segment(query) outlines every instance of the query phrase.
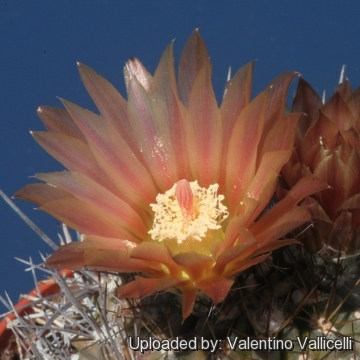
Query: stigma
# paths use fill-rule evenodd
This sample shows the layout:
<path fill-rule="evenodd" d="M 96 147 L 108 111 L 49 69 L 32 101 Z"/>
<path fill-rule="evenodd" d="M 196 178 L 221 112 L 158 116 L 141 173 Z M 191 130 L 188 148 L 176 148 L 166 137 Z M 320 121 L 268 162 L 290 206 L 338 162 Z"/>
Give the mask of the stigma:
<path fill-rule="evenodd" d="M 155 214 L 153 226 L 149 233 L 153 240 L 163 241 L 167 239 L 175 239 L 179 245 L 186 240 L 192 239 L 200 241 L 206 237 L 208 230 L 216 230 L 221 228 L 221 222 L 225 220 L 229 214 L 227 208 L 222 203 L 224 196 L 217 194 L 219 184 L 212 184 L 207 188 L 203 188 L 199 186 L 197 181 L 189 182 L 185 179 L 179 181 L 169 190 L 163 194 L 159 194 L 156 198 L 157 203 L 150 205 Z"/>

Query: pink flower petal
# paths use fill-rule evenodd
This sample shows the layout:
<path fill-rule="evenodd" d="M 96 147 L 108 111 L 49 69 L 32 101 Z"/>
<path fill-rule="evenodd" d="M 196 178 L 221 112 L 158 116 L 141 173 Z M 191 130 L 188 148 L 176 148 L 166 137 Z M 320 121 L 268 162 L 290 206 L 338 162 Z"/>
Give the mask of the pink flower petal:
<path fill-rule="evenodd" d="M 182 102 L 187 107 L 188 103 L 191 90 L 201 68 L 206 64 L 210 64 L 209 57 L 206 47 L 204 42 L 200 36 L 197 29 L 191 34 L 191 35 L 187 41 L 181 55 L 179 65 L 178 81 L 179 97 Z"/>
<path fill-rule="evenodd" d="M 64 245 L 56 251 L 45 261 L 44 265 L 51 268 L 56 269 L 70 269 L 76 271 L 81 270 L 85 267 L 84 252 L 80 250 L 79 252 L 77 249 L 80 243 L 76 242 L 73 242 L 68 244 Z"/>
<path fill-rule="evenodd" d="M 241 261 L 253 253 L 258 249 L 259 245 L 257 241 L 249 231 L 250 235 L 245 239 L 241 238 L 241 245 L 236 245 L 232 247 L 225 250 L 217 259 L 216 264 L 213 268 L 212 271 L 214 274 L 221 275 L 227 265 L 233 261 Z"/>
<path fill-rule="evenodd" d="M 202 291 L 211 298 L 214 303 L 214 305 L 216 305 L 225 299 L 231 288 L 234 283 L 234 281 L 221 277 L 217 277 L 219 278 L 213 278 L 197 283 L 197 284 Z"/>
<path fill-rule="evenodd" d="M 164 279 L 158 278 L 154 279 L 139 277 L 141 276 L 136 276 L 134 281 L 128 284 L 124 285 L 119 288 L 119 295 L 123 297 L 127 297 L 142 298 L 157 292 L 165 290 L 176 285 L 181 281 L 177 279 L 166 278 Z"/>
<path fill-rule="evenodd" d="M 146 91 L 147 92 L 151 93 L 152 92 L 153 84 L 153 78 L 140 61 L 136 58 L 130 58 L 127 62 L 124 68 L 124 75 L 126 87 L 128 88 L 130 83 L 131 79 L 135 78 L 142 86 Z"/>
<path fill-rule="evenodd" d="M 224 273 L 223 274 L 224 277 L 230 277 L 237 273 L 241 272 L 265 260 L 269 257 L 269 254 L 263 254 L 252 259 L 248 259 L 245 261 L 233 262 L 229 264 L 226 268 Z"/>
<path fill-rule="evenodd" d="M 194 136 L 193 141 L 193 147 L 194 151 L 189 151 L 191 169 L 194 178 L 198 180 L 200 185 L 206 187 L 217 182 L 220 174 L 220 167 L 222 148 L 223 143 L 222 138 L 222 126 L 220 112 L 218 108 L 211 82 L 211 67 L 205 64 L 199 72 L 195 80 L 188 99 L 188 114 L 191 120 L 192 128 Z"/>
<path fill-rule="evenodd" d="M 47 106 L 37 107 L 37 113 L 40 118 L 43 122 L 48 132 L 58 133 L 70 136 L 81 140 L 86 141 L 84 136 L 76 125 L 71 117 L 66 110 Z"/>
<path fill-rule="evenodd" d="M 72 117 L 87 139 L 90 148 L 98 163 L 104 171 L 113 182 L 113 185 L 117 187 L 119 191 L 123 192 L 124 196 L 128 194 L 130 199 L 135 201 L 139 204 L 154 202 L 157 192 L 149 173 L 137 159 L 120 135 L 100 117 L 89 111 L 81 108 L 74 104 L 64 101 L 64 105 L 67 109 Z"/>
<path fill-rule="evenodd" d="M 183 289 L 182 294 L 182 317 L 183 321 L 189 316 L 191 315 L 195 302 L 198 291 L 198 289 L 194 288 L 190 288 L 188 289 Z"/>
<path fill-rule="evenodd" d="M 63 172 L 40 174 L 35 175 L 38 178 L 52 185 L 59 187 L 73 195 L 75 197 L 87 204 L 89 204 L 105 214 L 109 214 L 118 220 L 118 223 L 122 223 L 125 229 L 137 236 L 141 238 L 147 238 L 147 229 L 143 221 L 138 214 L 128 203 L 117 197 L 106 189 L 81 173 L 63 171 Z"/>
<path fill-rule="evenodd" d="M 23 188 L 19 190 L 14 194 L 13 198 L 21 198 L 21 199 L 33 202 L 41 206 L 47 202 L 55 200 L 69 198 L 74 197 L 66 191 L 46 184 L 28 184 Z"/>
<path fill-rule="evenodd" d="M 130 258 L 138 259 L 146 261 L 153 261 L 162 264 L 166 265 L 169 269 L 171 273 L 176 273 L 176 271 L 179 271 L 177 265 L 171 257 L 168 250 L 166 248 L 159 244 L 150 243 L 146 242 L 142 242 L 142 243 L 132 250 L 130 254 Z"/>
<path fill-rule="evenodd" d="M 252 85 L 252 75 L 254 64 L 254 62 L 250 62 L 239 69 L 233 77 L 227 83 L 225 87 L 224 96 L 220 109 L 224 130 L 224 145 L 229 142 L 236 120 L 245 107 L 249 105 Z"/>
<path fill-rule="evenodd" d="M 274 206 L 251 227 L 252 234 L 256 237 L 266 229 L 268 229 L 280 219 L 284 216 L 295 207 L 295 205 L 308 196 L 314 193 L 328 188 L 328 185 L 320 179 L 313 177 L 305 177 L 300 179 L 296 185 L 288 192 L 287 196 Z"/>
<path fill-rule="evenodd" d="M 254 176 L 256 168 L 257 152 L 257 147 L 261 136 L 265 114 L 265 109 L 267 93 L 262 93 L 253 100 L 241 113 L 235 124 L 229 145 L 229 152 L 227 157 L 226 178 L 226 197 L 230 213 L 234 213 L 238 206 L 250 181 Z"/>
<path fill-rule="evenodd" d="M 100 184 L 106 185 L 110 189 L 114 188 L 106 175 L 99 166 L 95 158 L 92 154 L 89 145 L 83 141 L 63 134 L 46 132 L 33 132 L 32 135 L 34 138 L 47 152 L 71 171 L 76 171 L 84 174 Z"/>
<path fill-rule="evenodd" d="M 184 179 L 193 180 L 190 169 L 188 148 L 191 148 L 191 141 L 189 141 L 192 137 L 189 121 L 185 121 L 187 115 L 186 110 L 178 98 L 178 93 L 174 66 L 173 49 L 173 42 L 165 50 L 163 54 L 154 76 L 153 90 L 151 95 L 163 112 L 168 123 L 169 133 L 176 158 L 177 171 L 180 179 Z"/>
<path fill-rule="evenodd" d="M 146 272 L 155 275 L 161 272 L 158 264 L 130 258 L 128 252 L 120 251 L 114 251 L 113 249 L 99 248 L 101 249 L 96 249 L 90 248 L 84 251 L 85 267 L 101 270 L 113 271 L 126 273 L 135 272 Z"/>
<path fill-rule="evenodd" d="M 132 78 L 128 86 L 128 109 L 131 122 L 133 127 L 137 142 L 140 148 L 148 169 L 156 183 L 161 193 L 171 188 L 178 178 L 175 153 L 171 141 L 169 130 L 169 125 L 165 118 L 164 114 L 156 103 L 145 90 L 136 78 Z"/>
<path fill-rule="evenodd" d="M 271 225 L 256 236 L 256 237 L 260 244 L 260 248 L 265 246 L 269 246 L 273 242 L 289 233 L 291 230 L 296 228 L 302 225 L 307 222 L 311 222 L 311 217 L 307 210 L 300 206 L 296 206 L 285 214 Z"/>
<path fill-rule="evenodd" d="M 69 226 L 85 234 L 94 235 L 112 238 L 118 238 L 127 239 L 131 242 L 134 237 L 133 234 L 126 230 L 126 225 L 119 218 L 99 210 L 97 207 L 74 198 L 73 197 L 46 202 L 39 209 L 47 212 L 56 218 L 65 223 Z M 136 230 L 132 228 L 132 232 L 136 232 Z"/>
<path fill-rule="evenodd" d="M 123 138 L 139 160 L 141 160 L 142 156 L 136 143 L 132 128 L 127 113 L 127 102 L 115 88 L 105 79 L 99 75 L 92 69 L 82 64 L 78 63 L 78 67 L 80 75 L 86 88 L 100 112 L 106 122 L 110 123 Z"/>

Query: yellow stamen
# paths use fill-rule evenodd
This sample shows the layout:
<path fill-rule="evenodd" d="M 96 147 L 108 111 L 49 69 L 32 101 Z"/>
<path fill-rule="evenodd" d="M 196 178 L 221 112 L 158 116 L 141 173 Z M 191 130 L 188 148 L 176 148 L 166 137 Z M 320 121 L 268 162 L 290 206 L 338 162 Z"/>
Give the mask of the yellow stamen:
<path fill-rule="evenodd" d="M 221 203 L 224 199 L 224 195 L 217 195 L 218 184 L 209 185 L 209 188 L 201 188 L 196 181 L 190 183 L 186 180 L 181 180 L 170 189 L 163 194 L 159 194 L 156 199 L 158 203 L 150 205 L 155 213 L 153 227 L 149 232 L 153 240 L 162 241 L 166 239 L 175 239 L 179 245 L 185 240 L 190 239 L 201 241 L 206 235 L 209 229 L 215 230 L 221 228 L 220 223 L 227 218 L 229 214 L 226 207 Z"/>

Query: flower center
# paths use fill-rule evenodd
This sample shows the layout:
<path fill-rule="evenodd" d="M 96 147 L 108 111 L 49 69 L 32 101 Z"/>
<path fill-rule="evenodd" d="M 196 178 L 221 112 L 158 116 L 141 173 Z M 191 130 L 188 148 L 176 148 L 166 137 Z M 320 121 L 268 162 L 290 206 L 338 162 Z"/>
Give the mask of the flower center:
<path fill-rule="evenodd" d="M 215 230 L 221 228 L 220 223 L 227 218 L 229 214 L 227 208 L 221 203 L 224 199 L 224 195 L 217 195 L 218 184 L 211 185 L 207 188 L 200 187 L 196 181 L 190 183 L 186 180 L 181 180 L 164 194 L 159 194 L 156 198 L 157 203 L 149 205 L 155 213 L 153 226 L 149 233 L 153 240 L 162 241 L 166 239 L 175 239 L 179 245 L 184 241 L 193 239 L 199 241 L 206 236 L 207 231 L 210 229 Z"/>

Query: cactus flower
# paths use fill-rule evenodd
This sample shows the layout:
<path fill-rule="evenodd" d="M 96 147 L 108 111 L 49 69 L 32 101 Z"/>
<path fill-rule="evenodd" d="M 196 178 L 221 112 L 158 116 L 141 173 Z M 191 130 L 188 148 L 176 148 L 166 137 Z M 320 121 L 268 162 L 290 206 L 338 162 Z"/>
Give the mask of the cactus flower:
<path fill-rule="evenodd" d="M 314 253 L 326 248 L 328 253 L 335 255 L 340 251 L 344 254 L 357 254 L 360 249 L 360 118 L 360 88 L 353 92 L 348 79 L 338 85 L 333 96 L 324 104 L 321 99 L 305 80 L 300 79 L 292 107 L 294 112 L 303 112 L 297 134 L 296 148 L 288 164 L 284 166 L 283 175 L 290 188 L 303 176 L 313 175 L 329 184 L 331 188 L 322 191 L 306 199 L 302 206 L 308 209 L 314 220 L 314 227 L 307 232 L 304 240 L 308 249 Z"/>
<path fill-rule="evenodd" d="M 67 268 L 75 270 L 86 268 L 119 272 L 138 273 L 134 280 L 120 287 L 120 296 L 139 298 L 170 288 L 176 288 L 182 292 L 183 319 L 190 315 L 199 290 L 209 296 L 215 304 L 221 302 L 229 292 L 236 274 L 264 260 L 272 250 L 297 241 L 280 239 L 288 232 L 310 220 L 308 211 L 297 204 L 307 196 L 327 186 L 321 181 L 311 177 L 302 178 L 279 203 L 266 212 L 266 208 L 276 188 L 280 170 L 289 159 L 292 153 L 299 114 L 283 115 L 288 86 L 295 74 L 286 73 L 278 77 L 260 94 L 250 101 L 253 62 L 242 67 L 226 85 L 224 96 L 220 108 L 217 103 L 211 82 L 211 65 L 205 44 L 196 30 L 189 39 L 181 55 L 177 80 L 175 75 L 172 43 L 167 47 L 153 77 L 138 60 L 133 58 L 126 63 L 124 70 L 127 92 L 127 102 L 108 82 L 86 66 L 79 64 L 80 76 L 101 114 L 97 115 L 63 99 L 65 110 L 46 107 L 38 107 L 38 114 L 46 126 L 47 132 L 33 132 L 33 137 L 41 146 L 66 167 L 66 171 L 36 175 L 43 183 L 29 185 L 19 191 L 15 196 L 37 203 L 40 208 L 85 235 L 85 241 L 66 244 L 48 258 L 45 265 L 52 268 Z"/>

